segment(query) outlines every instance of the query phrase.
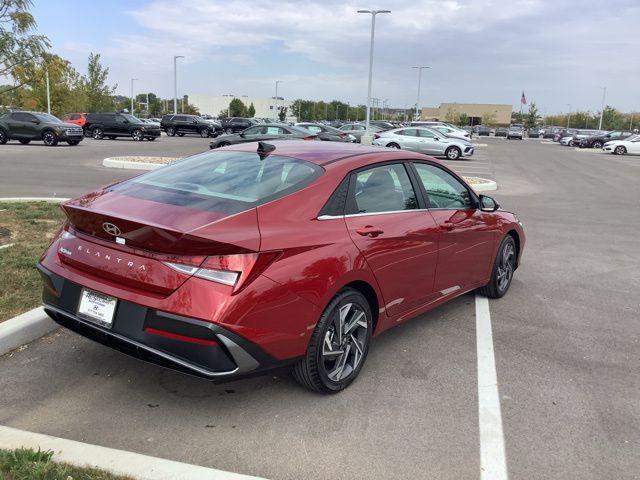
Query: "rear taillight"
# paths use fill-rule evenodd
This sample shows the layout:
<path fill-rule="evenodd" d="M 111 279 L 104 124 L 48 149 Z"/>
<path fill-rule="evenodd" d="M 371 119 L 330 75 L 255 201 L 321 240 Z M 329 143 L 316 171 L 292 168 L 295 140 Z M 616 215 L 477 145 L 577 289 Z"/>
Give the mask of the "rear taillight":
<path fill-rule="evenodd" d="M 341 133 L 337 135 L 341 138 L 345 138 L 346 136 L 346 134 L 345 133 Z"/>
<path fill-rule="evenodd" d="M 378 134 L 374 134 L 374 139 L 379 139 L 380 137 L 380 135 Z"/>
<path fill-rule="evenodd" d="M 316 136 L 306 136 L 308 137 L 303 137 L 303 140 L 315 140 L 316 138 Z"/>
<path fill-rule="evenodd" d="M 258 253 L 212 256 L 207 257 L 203 263 L 198 267 L 178 263 L 164 262 L 167 266 L 182 273 L 233 287 L 233 293 L 237 293 L 252 282 L 258 276 L 272 263 L 279 257 L 281 252 L 280 251 Z"/>

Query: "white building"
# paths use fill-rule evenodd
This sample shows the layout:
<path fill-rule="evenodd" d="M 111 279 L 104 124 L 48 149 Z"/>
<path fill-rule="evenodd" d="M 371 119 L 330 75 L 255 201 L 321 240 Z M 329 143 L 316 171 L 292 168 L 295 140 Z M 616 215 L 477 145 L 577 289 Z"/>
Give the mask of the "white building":
<path fill-rule="evenodd" d="M 230 101 L 234 98 L 238 98 L 248 107 L 252 102 L 255 109 L 255 117 L 260 118 L 277 118 L 277 113 L 275 109 L 276 102 L 274 98 L 260 98 L 248 96 L 244 97 L 239 96 L 235 97 L 203 95 L 201 94 L 193 94 L 189 96 L 189 103 L 195 106 L 201 114 L 208 114 L 212 116 L 217 117 L 222 110 L 228 109 Z M 279 108 L 283 106 L 288 107 L 287 116 L 291 117 L 293 114 L 291 107 L 292 101 L 279 98 L 277 104 Z"/>

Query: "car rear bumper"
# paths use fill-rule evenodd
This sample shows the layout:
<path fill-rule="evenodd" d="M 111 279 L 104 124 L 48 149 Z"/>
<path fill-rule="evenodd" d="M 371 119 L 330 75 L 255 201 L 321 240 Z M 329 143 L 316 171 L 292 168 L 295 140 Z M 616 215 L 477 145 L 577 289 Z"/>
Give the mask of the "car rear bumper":
<path fill-rule="evenodd" d="M 162 311 L 119 299 L 111 328 L 106 328 L 77 316 L 77 309 L 83 287 L 58 275 L 39 264 L 38 268 L 44 282 L 43 295 L 44 310 L 58 324 L 85 337 L 136 358 L 179 371 L 212 380 L 223 380 L 242 377 L 290 364 L 297 359 L 278 360 L 268 355 L 255 344 L 216 324 Z"/>

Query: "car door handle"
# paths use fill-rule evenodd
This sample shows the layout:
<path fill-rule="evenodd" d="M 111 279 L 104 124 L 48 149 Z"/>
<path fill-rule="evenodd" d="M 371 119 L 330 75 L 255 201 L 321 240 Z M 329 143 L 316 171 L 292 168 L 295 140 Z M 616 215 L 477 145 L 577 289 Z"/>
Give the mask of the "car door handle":
<path fill-rule="evenodd" d="M 368 236 L 374 238 L 383 233 L 385 233 L 381 229 L 368 225 L 363 228 L 355 230 L 357 231 L 355 232 L 362 236 Z"/>
<path fill-rule="evenodd" d="M 452 231 L 455 227 L 455 224 L 452 222 L 448 221 L 444 221 L 442 225 L 441 224 L 441 229 L 448 231 Z"/>

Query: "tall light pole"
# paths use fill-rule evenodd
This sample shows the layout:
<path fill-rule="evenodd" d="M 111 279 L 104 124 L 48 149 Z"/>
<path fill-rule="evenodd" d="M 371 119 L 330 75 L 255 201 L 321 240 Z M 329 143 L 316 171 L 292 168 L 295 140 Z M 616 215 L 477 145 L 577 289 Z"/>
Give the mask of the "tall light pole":
<path fill-rule="evenodd" d="M 282 81 L 279 80 L 275 81 L 275 118 L 276 120 L 279 118 L 278 113 L 278 87 L 279 83 L 285 83 Z"/>
<path fill-rule="evenodd" d="M 50 96 L 50 89 L 49 78 L 48 69 L 45 69 L 46 88 L 47 104 L 47 113 L 51 115 Z"/>
<path fill-rule="evenodd" d="M 571 112 L 572 108 L 571 104 L 565 104 L 569 107 L 569 111 L 567 121 L 567 127 L 568 129 L 570 124 Z"/>
<path fill-rule="evenodd" d="M 370 131 L 370 114 L 371 104 L 372 82 L 373 69 L 374 47 L 375 25 L 375 21 L 377 14 L 391 13 L 391 10 L 358 10 L 357 13 L 365 13 L 371 15 L 371 34 L 370 45 L 369 68 L 368 89 L 367 98 L 366 121 L 366 141 L 371 142 Z"/>
<path fill-rule="evenodd" d="M 223 94 L 224 97 L 229 97 L 229 105 L 227 113 L 227 118 L 231 118 L 231 103 L 235 96 L 234 94 Z"/>
<path fill-rule="evenodd" d="M 131 105 L 130 114 L 133 115 L 134 113 L 134 96 L 133 98 L 134 92 L 134 81 L 139 79 L 133 78 L 131 78 Z"/>
<path fill-rule="evenodd" d="M 174 114 L 177 114 L 177 59 L 180 58 L 185 58 L 184 56 L 176 55 L 175 54 L 173 58 L 174 66 Z"/>
<path fill-rule="evenodd" d="M 429 66 L 413 66 L 410 68 L 419 70 L 418 71 L 418 81 L 417 96 L 415 114 L 415 119 L 416 121 L 420 120 L 420 109 L 419 111 L 420 105 L 421 83 L 421 74 L 423 69 L 428 69 L 431 67 Z"/>
<path fill-rule="evenodd" d="M 606 96 L 606 86 L 601 88 L 603 88 L 603 94 L 602 101 L 601 112 L 600 116 L 599 125 L 598 129 L 600 130 L 602 129 L 603 117 L 604 110 L 605 106 Z"/>

